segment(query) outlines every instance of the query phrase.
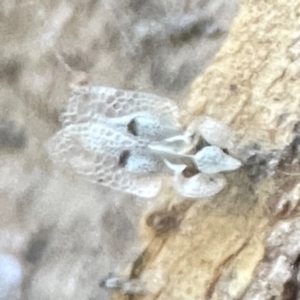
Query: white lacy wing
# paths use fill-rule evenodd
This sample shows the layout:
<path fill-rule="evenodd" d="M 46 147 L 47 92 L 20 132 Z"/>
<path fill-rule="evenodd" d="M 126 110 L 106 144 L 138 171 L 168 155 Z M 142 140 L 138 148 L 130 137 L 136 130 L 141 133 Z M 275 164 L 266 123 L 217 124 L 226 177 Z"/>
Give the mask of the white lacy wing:
<path fill-rule="evenodd" d="M 162 97 L 146 93 L 116 89 L 115 88 L 100 86 L 79 86 L 73 90 L 65 111 L 61 114 L 61 120 L 63 127 L 67 126 L 70 124 L 92 121 L 100 115 L 104 115 L 107 117 L 118 117 L 138 112 L 146 111 L 152 113 L 158 117 L 163 118 L 177 125 L 179 112 L 178 107 L 175 102 L 167 98 Z"/>
<path fill-rule="evenodd" d="M 126 137 L 110 128 L 106 128 L 106 131 L 103 131 L 103 125 L 97 124 L 96 128 L 91 127 L 91 124 L 75 124 L 66 127 L 55 134 L 46 145 L 51 159 L 56 163 L 69 165 L 75 172 L 82 175 L 90 181 L 109 187 L 113 189 L 139 196 L 145 198 L 151 198 L 156 196 L 161 188 L 161 179 L 153 176 L 129 172 L 120 165 L 120 157 L 123 151 L 132 147 L 138 141 L 132 141 Z M 120 135 L 124 146 L 120 148 Z M 107 135 L 110 138 L 106 140 L 102 137 Z M 98 134 L 101 134 L 101 140 L 98 139 Z M 113 134 L 117 134 L 115 137 Z"/>

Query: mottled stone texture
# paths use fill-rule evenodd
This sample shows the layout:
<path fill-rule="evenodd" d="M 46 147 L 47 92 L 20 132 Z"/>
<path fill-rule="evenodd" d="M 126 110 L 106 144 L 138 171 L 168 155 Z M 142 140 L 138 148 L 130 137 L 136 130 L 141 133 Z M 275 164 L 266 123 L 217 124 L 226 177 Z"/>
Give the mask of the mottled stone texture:
<path fill-rule="evenodd" d="M 153 205 L 161 200 L 144 201 L 87 183 L 80 177 L 67 170 L 60 170 L 50 162 L 44 147 L 45 141 L 60 128 L 59 115 L 68 98 L 70 84 L 85 82 L 146 91 L 171 97 L 184 105 L 182 96 L 189 84 L 211 61 L 228 33 L 230 21 L 237 11 L 236 1 L 208 0 L 175 1 L 167 0 L 148 1 L 140 0 L 74 0 L 44 0 L 30 1 L 1 0 L 0 5 L 0 235 L 0 254 L 11 255 L 21 263 L 23 278 L 21 299 L 39 300 L 44 299 L 97 299 L 106 300 L 109 294 L 97 285 L 109 272 L 122 273 L 141 252 L 138 234 L 141 212 L 147 204 Z M 154 220 L 153 225 L 160 227 L 159 222 Z M 172 224 L 179 225 L 176 217 Z"/>

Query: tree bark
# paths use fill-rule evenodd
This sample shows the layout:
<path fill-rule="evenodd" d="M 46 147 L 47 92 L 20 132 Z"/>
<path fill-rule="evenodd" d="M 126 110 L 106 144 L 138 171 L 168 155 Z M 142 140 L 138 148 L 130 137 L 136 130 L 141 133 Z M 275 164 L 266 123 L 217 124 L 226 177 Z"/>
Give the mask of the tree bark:
<path fill-rule="evenodd" d="M 202 114 L 206 114 L 226 123 L 235 131 L 240 141 L 236 150 L 244 165 L 239 171 L 228 175 L 229 184 L 227 188 L 208 202 L 200 199 L 192 202 L 187 200 L 182 204 L 176 195 L 170 189 L 159 196 L 159 203 L 168 203 L 161 205 L 160 211 L 172 211 L 173 217 L 180 219 L 180 225 L 161 235 L 155 226 L 148 226 L 145 220 L 141 230 L 145 251 L 132 267 L 132 276 L 145 281 L 155 294 L 141 297 L 136 296 L 129 299 L 181 299 L 298 299 L 298 269 L 300 249 L 300 223 L 299 206 L 300 188 L 299 143 L 299 113 L 300 109 L 299 60 L 300 44 L 299 40 L 300 6 L 299 1 L 253 1 L 245 0 L 240 2 L 240 10 L 233 23 L 227 40 L 211 65 L 192 85 L 190 94 L 187 100 L 188 106 L 184 121 L 189 122 L 192 118 Z M 255 158 L 250 153 L 254 148 Z M 150 218 L 148 214 L 143 219 Z"/>

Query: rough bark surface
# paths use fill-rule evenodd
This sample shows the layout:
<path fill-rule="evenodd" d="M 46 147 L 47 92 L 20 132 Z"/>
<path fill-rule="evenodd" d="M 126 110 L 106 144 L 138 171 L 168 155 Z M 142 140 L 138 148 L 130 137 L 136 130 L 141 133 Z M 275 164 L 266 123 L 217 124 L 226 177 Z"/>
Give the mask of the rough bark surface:
<path fill-rule="evenodd" d="M 299 253 L 299 195 L 299 90 L 299 19 L 300 7 L 299 2 L 269 1 L 258 2 L 245 0 L 241 1 L 239 13 L 232 26 L 229 37 L 211 65 L 198 80 L 194 82 L 188 102 L 188 111 L 185 121 L 204 113 L 214 117 L 229 125 L 237 132 L 240 142 L 236 149 L 237 156 L 244 162 L 245 167 L 227 178 L 230 182 L 228 188 L 208 202 L 185 202 L 186 206 L 176 203 L 175 197 L 168 191 L 169 206 L 161 209 L 176 210 L 181 221 L 178 227 L 166 235 L 157 235 L 153 229 L 146 225 L 142 231 L 146 247 L 143 255 L 133 269 L 137 268 L 138 277 L 148 283 L 149 289 L 153 289 L 154 296 L 132 297 L 134 299 L 298 299 L 299 282 L 298 275 Z M 161 199 L 166 199 L 166 195 L 161 195 Z"/>

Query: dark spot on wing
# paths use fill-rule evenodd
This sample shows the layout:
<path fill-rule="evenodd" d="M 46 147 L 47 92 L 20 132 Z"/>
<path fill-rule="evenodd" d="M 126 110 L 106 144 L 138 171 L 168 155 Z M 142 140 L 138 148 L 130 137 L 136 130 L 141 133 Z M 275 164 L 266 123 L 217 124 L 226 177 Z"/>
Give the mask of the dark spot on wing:
<path fill-rule="evenodd" d="M 222 150 L 225 154 L 229 155 L 229 153 L 228 149 L 222 149 Z"/>
<path fill-rule="evenodd" d="M 207 146 L 211 146 L 207 141 L 202 138 L 201 137 L 196 145 L 194 150 L 196 154 L 199 150 L 200 150 Z"/>
<path fill-rule="evenodd" d="M 183 175 L 185 178 L 189 178 L 197 174 L 198 172 L 199 174 L 199 172 L 195 166 L 187 166 L 183 171 Z"/>
<path fill-rule="evenodd" d="M 125 150 L 122 152 L 121 153 L 119 157 L 119 161 L 118 164 L 123 167 L 126 166 L 127 161 L 130 155 L 130 151 L 129 150 Z"/>
<path fill-rule="evenodd" d="M 127 128 L 128 132 L 135 136 L 139 135 L 137 133 L 137 129 L 136 122 L 133 118 L 127 125 Z"/>

